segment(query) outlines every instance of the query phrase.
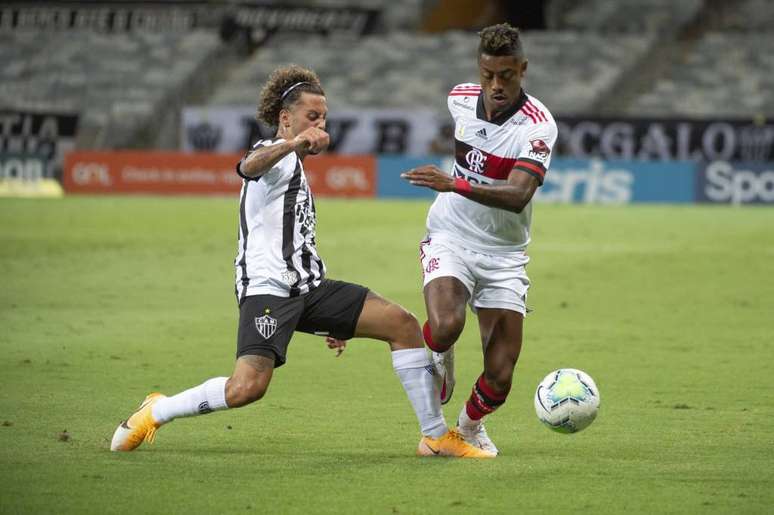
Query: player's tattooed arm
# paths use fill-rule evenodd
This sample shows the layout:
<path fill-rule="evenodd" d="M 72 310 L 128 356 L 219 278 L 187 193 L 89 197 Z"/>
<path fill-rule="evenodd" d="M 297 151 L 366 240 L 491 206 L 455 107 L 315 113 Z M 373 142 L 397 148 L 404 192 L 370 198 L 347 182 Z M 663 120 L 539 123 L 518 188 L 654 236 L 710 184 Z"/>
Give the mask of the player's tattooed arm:
<path fill-rule="evenodd" d="M 426 165 L 406 172 L 401 176 L 414 185 L 429 188 L 439 192 L 455 192 L 484 205 L 518 213 L 524 209 L 531 199 L 539 185 L 538 180 L 532 175 L 516 170 L 511 172 L 506 183 L 494 185 L 472 184 L 462 179 L 452 177 L 433 165 Z"/>
<path fill-rule="evenodd" d="M 295 151 L 297 145 L 292 141 L 284 141 L 275 145 L 264 146 L 253 151 L 242 160 L 239 170 L 245 176 L 253 178 L 260 177 L 269 171 L 274 165 L 291 152 Z"/>
<path fill-rule="evenodd" d="M 310 127 L 295 137 L 277 144 L 263 147 L 257 149 L 244 158 L 240 166 L 241 173 L 247 177 L 256 178 L 261 176 L 268 172 L 274 165 L 291 152 L 297 152 L 302 160 L 308 154 L 316 154 L 328 147 L 329 141 L 329 135 L 321 129 L 314 127 Z"/>

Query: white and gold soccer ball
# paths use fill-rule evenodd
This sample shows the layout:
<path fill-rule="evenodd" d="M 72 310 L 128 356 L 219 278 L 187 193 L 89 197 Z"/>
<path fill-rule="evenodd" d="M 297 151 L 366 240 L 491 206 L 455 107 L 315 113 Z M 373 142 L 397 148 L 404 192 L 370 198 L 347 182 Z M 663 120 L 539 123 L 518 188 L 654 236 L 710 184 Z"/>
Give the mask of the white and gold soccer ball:
<path fill-rule="evenodd" d="M 551 429 L 560 433 L 574 433 L 582 430 L 590 425 L 597 416 L 600 400 L 599 390 L 591 377 L 584 372 L 576 369 L 565 368 L 553 371 L 546 376 L 537 387 L 534 398 L 534 405 L 538 419 Z"/>

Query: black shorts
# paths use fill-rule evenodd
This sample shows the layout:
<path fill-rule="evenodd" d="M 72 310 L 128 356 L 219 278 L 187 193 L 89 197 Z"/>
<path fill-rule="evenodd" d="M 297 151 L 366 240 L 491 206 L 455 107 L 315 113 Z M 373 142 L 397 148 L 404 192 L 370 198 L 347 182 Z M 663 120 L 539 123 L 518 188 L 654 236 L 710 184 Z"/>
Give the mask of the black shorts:
<path fill-rule="evenodd" d="M 260 355 L 275 359 L 275 368 L 286 363 L 287 348 L 294 331 L 329 336 L 344 340 L 352 338 L 369 290 L 363 286 L 339 281 L 324 279 L 319 286 L 306 294 L 290 298 L 271 295 L 256 295 L 246 297 L 239 306 L 240 314 L 236 357 L 247 355 Z"/>

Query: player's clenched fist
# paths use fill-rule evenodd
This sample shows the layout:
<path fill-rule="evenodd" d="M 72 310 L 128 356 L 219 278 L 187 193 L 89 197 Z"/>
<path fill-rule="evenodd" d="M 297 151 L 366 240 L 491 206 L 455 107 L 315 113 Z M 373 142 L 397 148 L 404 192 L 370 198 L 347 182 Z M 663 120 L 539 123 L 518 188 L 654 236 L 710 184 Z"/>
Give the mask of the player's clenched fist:
<path fill-rule="evenodd" d="M 454 191 L 454 178 L 444 172 L 434 165 L 426 165 L 408 171 L 400 175 L 407 180 L 413 185 L 429 188 L 439 192 L 447 192 Z"/>
<path fill-rule="evenodd" d="M 297 145 L 297 149 L 304 151 L 310 154 L 316 154 L 326 149 L 330 142 L 329 134 L 320 128 L 314 127 L 310 127 L 302 132 L 294 138 L 294 141 Z"/>

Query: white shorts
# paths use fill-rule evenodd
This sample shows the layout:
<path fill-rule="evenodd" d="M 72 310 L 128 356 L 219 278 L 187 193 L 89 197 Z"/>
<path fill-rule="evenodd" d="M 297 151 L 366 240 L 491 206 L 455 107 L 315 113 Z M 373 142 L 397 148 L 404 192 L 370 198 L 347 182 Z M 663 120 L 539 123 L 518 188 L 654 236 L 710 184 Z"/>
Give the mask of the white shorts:
<path fill-rule="evenodd" d="M 526 315 L 526 298 L 530 283 L 525 267 L 529 260 L 526 253 L 499 255 L 490 255 L 469 250 L 446 241 L 441 242 L 427 237 L 420 245 L 420 258 L 425 286 L 434 279 L 441 277 L 455 277 L 464 284 L 470 295 L 469 305 L 474 312 L 479 308 L 496 308 L 512 310 Z"/>

